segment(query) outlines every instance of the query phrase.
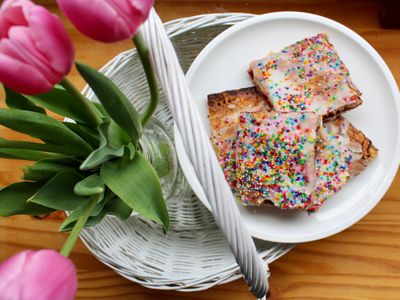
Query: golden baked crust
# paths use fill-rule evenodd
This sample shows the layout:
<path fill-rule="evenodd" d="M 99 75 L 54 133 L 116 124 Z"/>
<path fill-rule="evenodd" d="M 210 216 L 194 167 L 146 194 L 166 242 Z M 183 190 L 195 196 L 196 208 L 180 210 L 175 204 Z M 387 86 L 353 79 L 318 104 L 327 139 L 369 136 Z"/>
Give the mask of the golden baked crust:
<path fill-rule="evenodd" d="M 373 146 L 371 141 L 359 130 L 354 127 L 348 120 L 341 116 L 339 116 L 335 119 L 325 121 L 320 132 L 320 140 L 318 150 L 316 157 L 316 181 L 312 204 L 308 209 L 310 212 L 316 210 L 330 197 L 338 191 L 347 183 L 349 179 L 355 176 L 365 169 L 368 165 L 377 155 L 377 149 Z"/>
<path fill-rule="evenodd" d="M 352 155 L 353 159 L 350 163 L 349 169 L 351 178 L 357 175 L 365 169 L 371 161 L 375 159 L 378 154 L 378 150 L 373 144 L 371 140 L 365 136 L 363 132 L 356 128 L 347 120 L 343 116 L 339 116 L 335 119 L 325 121 L 325 124 L 334 124 L 334 126 L 338 128 L 344 125 L 347 130 L 347 135 L 349 140 L 349 144 L 348 149 Z"/>
<path fill-rule="evenodd" d="M 270 199 L 275 206 L 286 209 L 306 209 L 313 204 L 313 196 L 316 177 L 315 160 L 319 129 L 321 125 L 322 117 L 316 114 L 296 112 L 284 113 L 272 111 L 268 112 L 244 113 L 240 115 L 240 122 L 237 130 L 236 151 L 236 196 L 243 205 L 258 205 Z"/>
<path fill-rule="evenodd" d="M 365 169 L 372 160 L 377 156 L 378 150 L 364 134 L 343 117 L 339 115 L 335 118 L 325 119 L 324 124 L 320 131 L 320 146 L 316 153 L 318 165 L 321 167 L 317 173 L 317 180 L 312 205 L 304 209 L 312 211 L 318 209 L 324 201 L 340 189 L 350 178 L 355 176 Z M 211 137 L 221 165 L 228 181 L 234 190 L 236 186 L 236 175 L 237 161 L 235 151 L 236 147 L 237 133 L 240 117 L 244 112 L 255 112 L 270 111 L 271 107 L 263 96 L 255 87 L 252 87 L 209 95 L 208 99 L 211 128 Z M 261 204 L 262 199 L 257 199 L 258 205 L 273 205 L 272 201 L 266 200 Z"/>
<path fill-rule="evenodd" d="M 260 109 L 269 111 L 271 108 L 266 98 L 254 87 L 250 87 L 241 89 L 226 91 L 208 95 L 208 99 L 209 117 L 212 129 L 216 130 L 226 126 L 226 123 L 220 122 L 228 116 L 232 114 L 238 114 L 242 112 L 250 112 L 257 111 Z"/>
<path fill-rule="evenodd" d="M 241 113 L 248 112 L 269 111 L 271 108 L 263 95 L 257 91 L 256 87 L 249 87 L 236 90 L 227 91 L 209 95 L 208 98 L 209 116 L 211 128 L 211 138 L 219 160 L 220 164 L 223 168 L 228 182 L 233 188 L 235 185 L 235 178 L 234 173 L 236 160 L 235 159 L 235 150 L 236 129 L 239 123 L 239 117 Z"/>
<path fill-rule="evenodd" d="M 344 113 L 353 109 L 361 105 L 363 102 L 361 98 L 357 98 L 354 102 L 347 104 L 341 107 L 335 111 L 329 113 L 324 116 L 324 120 L 328 120 L 337 118 L 339 116 Z"/>
<path fill-rule="evenodd" d="M 332 118 L 346 111 L 358 106 L 363 102 L 360 98 L 361 94 L 352 81 L 348 69 L 340 58 L 333 45 L 329 42 L 327 34 L 321 33 L 317 35 L 306 38 L 284 48 L 278 52 L 270 52 L 266 57 L 252 61 L 249 66 L 249 73 L 254 83 L 262 94 L 266 95 L 275 110 L 281 112 L 312 112 L 322 115 L 327 118 Z"/>
<path fill-rule="evenodd" d="M 366 137 L 365 134 L 356 128 L 350 123 L 349 125 L 348 132 L 351 144 L 357 144 L 361 145 L 361 159 L 352 161 L 350 168 L 350 173 L 352 177 L 357 175 L 366 168 L 371 161 L 375 159 L 378 153 L 378 149 L 373 145 L 371 140 Z"/>

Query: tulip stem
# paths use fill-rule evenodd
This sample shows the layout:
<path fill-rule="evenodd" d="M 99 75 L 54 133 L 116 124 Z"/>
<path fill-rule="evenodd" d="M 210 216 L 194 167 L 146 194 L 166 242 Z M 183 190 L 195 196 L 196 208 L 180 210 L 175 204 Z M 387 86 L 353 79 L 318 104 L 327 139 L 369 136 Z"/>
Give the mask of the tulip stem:
<path fill-rule="evenodd" d="M 159 94 L 156 77 L 150 60 L 149 50 L 146 44 L 140 31 L 138 31 L 133 38 L 133 41 L 135 45 L 140 59 L 144 70 L 147 81 L 149 86 L 150 94 L 150 102 L 146 110 L 141 117 L 141 122 L 143 126 L 146 124 L 153 114 L 159 102 Z"/>
<path fill-rule="evenodd" d="M 68 257 L 70 254 L 77 240 L 82 229 L 85 225 L 92 211 L 98 200 L 99 195 L 94 195 L 90 200 L 86 201 L 85 206 L 83 212 L 78 219 L 75 224 L 69 236 L 65 242 L 61 250 L 60 249 L 60 254 L 66 257 Z"/>
<path fill-rule="evenodd" d="M 92 102 L 91 102 L 79 92 L 71 82 L 66 78 L 64 78 L 59 84 L 72 96 L 78 100 L 79 100 L 81 104 L 81 108 L 85 110 L 88 118 L 88 121 L 92 126 L 96 127 L 103 122 L 102 121 L 101 115 L 93 104 Z"/>

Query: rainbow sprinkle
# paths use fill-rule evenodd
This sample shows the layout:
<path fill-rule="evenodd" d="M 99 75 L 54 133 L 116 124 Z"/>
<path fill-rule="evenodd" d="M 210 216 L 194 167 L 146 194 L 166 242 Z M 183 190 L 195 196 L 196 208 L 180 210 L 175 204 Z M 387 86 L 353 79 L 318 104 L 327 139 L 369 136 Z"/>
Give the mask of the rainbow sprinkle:
<path fill-rule="evenodd" d="M 342 122 L 329 121 L 325 122 L 320 132 L 320 148 L 317 153 L 315 162 L 316 168 L 316 176 L 315 191 L 313 194 L 313 198 L 312 205 L 307 209 L 310 211 L 315 211 L 331 196 L 342 188 L 350 178 L 350 166 L 353 161 L 361 159 L 361 149 L 359 149 L 360 152 L 359 157 L 354 157 L 355 153 L 350 150 L 350 141 L 348 133 L 349 122 L 343 118 Z"/>
<path fill-rule="evenodd" d="M 257 205 L 271 201 L 276 207 L 304 209 L 311 204 L 314 189 L 315 167 L 314 163 L 318 129 L 321 123 L 321 117 L 312 113 L 299 113 L 260 112 L 241 114 L 237 135 L 236 148 L 236 193 L 239 201 L 246 205 Z"/>
<path fill-rule="evenodd" d="M 251 62 L 249 71 L 255 84 L 262 93 L 267 96 L 275 111 L 288 112 L 314 112 L 321 115 L 327 115 L 335 112 L 348 105 L 359 103 L 361 94 L 354 85 L 349 75 L 349 71 L 339 57 L 333 45 L 329 43 L 327 35 L 322 33 L 312 37 L 304 39 L 284 48 L 279 52 L 272 52 L 265 58 Z"/>

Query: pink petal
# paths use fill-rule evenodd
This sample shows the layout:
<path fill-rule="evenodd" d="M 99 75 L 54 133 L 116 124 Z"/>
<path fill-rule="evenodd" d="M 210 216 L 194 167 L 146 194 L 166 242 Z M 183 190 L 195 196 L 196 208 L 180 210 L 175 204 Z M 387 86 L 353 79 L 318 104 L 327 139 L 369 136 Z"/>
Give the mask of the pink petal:
<path fill-rule="evenodd" d="M 0 266 L 0 287 L 2 299 L 24 300 L 25 299 L 58 300 L 73 300 L 76 293 L 78 283 L 77 279 L 75 266 L 69 259 L 62 256 L 57 252 L 53 250 L 41 250 L 39 251 L 25 251 L 18 254 L 8 260 Z"/>
<path fill-rule="evenodd" d="M 13 48 L 12 50 L 10 49 L 0 48 L 0 52 L 4 53 L 3 51 L 13 51 L 16 56 L 20 59 L 26 62 L 31 62 L 33 59 L 36 63 L 45 64 L 47 68 L 52 68 L 51 67 L 45 56 L 37 49 L 35 44 L 31 36 L 31 31 L 29 27 L 17 26 L 13 26 L 10 30 L 10 38 L 5 38 L 0 40 L 0 44 L 5 44 L 9 45 L 9 48 Z"/>
<path fill-rule="evenodd" d="M 15 49 L 9 39 L 1 39 L 0 42 L 0 53 L 1 53 L 10 57 L 17 60 L 23 61 L 23 57 L 22 57 L 20 52 Z"/>
<path fill-rule="evenodd" d="M 28 21 L 29 27 L 32 31 L 31 33 L 37 47 L 48 60 L 53 69 L 59 73 L 66 75 L 69 71 L 73 63 L 74 57 L 74 50 L 71 42 L 66 32 L 60 19 L 41 6 L 34 6 L 29 11 L 26 17 Z"/>
<path fill-rule="evenodd" d="M 3 2 L 0 8 L 0 37 L 8 37 L 8 31 L 11 26 L 17 25 L 26 26 L 27 24 L 25 17 L 26 10 L 35 5 L 31 1 L 27 0 L 7 0 Z"/>
<path fill-rule="evenodd" d="M 131 0 L 109 0 L 110 5 L 114 8 L 117 13 L 119 17 L 123 19 L 125 24 L 129 29 L 131 33 L 131 38 L 137 30 L 140 25 L 142 24 L 145 19 L 145 18 L 140 10 L 139 10 L 133 5 Z"/>
<path fill-rule="evenodd" d="M 153 5 L 153 0 L 108 0 L 110 4 L 112 4 L 114 8 L 120 16 L 124 18 L 132 33 L 134 34 L 137 30 L 140 25 L 146 20 Z"/>
<path fill-rule="evenodd" d="M 4 0 L 0 8 L 0 12 L 11 7 L 21 6 L 25 6 L 34 5 L 31 0 Z"/>
<path fill-rule="evenodd" d="M 26 26 L 27 24 L 22 10 L 21 7 L 11 7 L 5 10 L 3 9 L 0 13 L 0 38 L 8 37 L 8 33 L 9 29 L 13 26 L 16 25 Z"/>
<path fill-rule="evenodd" d="M 133 37 L 134 32 L 127 22 L 125 17 L 117 13 L 114 7 L 113 2 L 101 0 L 93 0 L 89 2 L 78 0 L 57 0 L 57 3 L 76 28 L 84 34 L 96 40 L 104 42 L 114 42 Z"/>
<path fill-rule="evenodd" d="M 47 81 L 47 80 L 41 73 L 31 66 L 4 54 L 0 53 L 0 81 L 10 88 L 20 93 L 27 94 L 38 94 L 47 92 L 51 90 L 53 86 L 53 84 Z"/>
<path fill-rule="evenodd" d="M 55 84 L 62 80 L 64 74 L 56 72 L 52 67 L 47 59 L 36 47 L 32 38 L 32 29 L 28 27 L 15 26 L 10 29 L 9 36 L 11 37 L 8 39 L 3 39 L 1 43 L 13 48 L 16 53 L 15 57 L 19 54 L 19 60 L 33 67 L 41 73 L 50 83 Z"/>
<path fill-rule="evenodd" d="M 133 7 L 141 13 L 142 17 L 142 23 L 146 20 L 148 16 L 153 5 L 153 0 L 130 0 L 131 4 L 132 8 Z"/>
<path fill-rule="evenodd" d="M 118 15 L 125 19 L 126 22 L 129 22 L 130 16 L 131 7 L 130 0 L 116 0 L 118 1 L 112 0 L 108 0 L 107 2 L 111 9 L 114 9 Z"/>
<path fill-rule="evenodd" d="M 62 256 L 57 252 L 53 250 L 40 250 L 42 251 L 35 252 L 30 261 L 25 267 L 24 273 L 20 279 L 24 283 L 22 291 L 23 299 L 65 300 L 73 300 L 76 292 L 78 284 L 75 267 L 69 259 Z"/>
<path fill-rule="evenodd" d="M 23 273 L 24 266 L 27 260 L 27 257 L 34 251 L 27 250 L 17 254 L 10 258 L 0 265 L 0 291 L 8 291 L 6 296 L 10 299 L 17 299 L 19 294 L 19 290 L 13 290 L 8 287 L 10 283 L 18 279 L 21 273 Z"/>

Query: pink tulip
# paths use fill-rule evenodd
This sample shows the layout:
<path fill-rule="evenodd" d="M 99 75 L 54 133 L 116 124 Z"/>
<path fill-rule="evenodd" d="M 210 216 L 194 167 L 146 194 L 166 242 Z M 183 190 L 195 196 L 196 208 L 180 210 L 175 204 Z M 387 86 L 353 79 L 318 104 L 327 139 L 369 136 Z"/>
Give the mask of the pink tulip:
<path fill-rule="evenodd" d="M 78 30 L 93 39 L 103 42 L 110 43 L 127 39 L 132 38 L 139 27 L 147 18 L 153 3 L 153 0 L 93 0 L 89 1 L 75 0 L 56 0 L 61 9 Z"/>
<path fill-rule="evenodd" d="M 75 266 L 69 259 L 61 255 L 55 250 L 45 250 L 35 251 L 29 250 L 18 253 L 1 264 L 0 265 L 0 300 L 7 300 L 73 300 L 76 293 L 78 284 Z"/>
<path fill-rule="evenodd" d="M 29 0 L 5 0 L 0 9 L 0 81 L 10 88 L 18 92 L 28 94 L 34 94 L 47 92 L 67 74 L 72 66 L 74 53 L 73 47 L 60 19 L 42 6 L 36 5 Z"/>

